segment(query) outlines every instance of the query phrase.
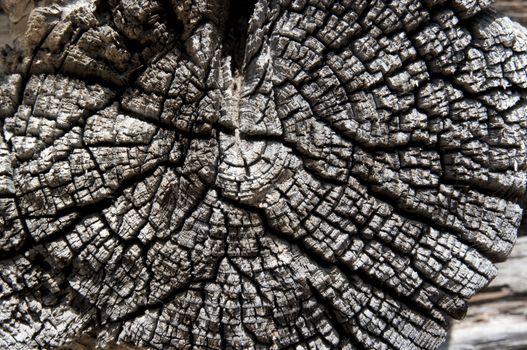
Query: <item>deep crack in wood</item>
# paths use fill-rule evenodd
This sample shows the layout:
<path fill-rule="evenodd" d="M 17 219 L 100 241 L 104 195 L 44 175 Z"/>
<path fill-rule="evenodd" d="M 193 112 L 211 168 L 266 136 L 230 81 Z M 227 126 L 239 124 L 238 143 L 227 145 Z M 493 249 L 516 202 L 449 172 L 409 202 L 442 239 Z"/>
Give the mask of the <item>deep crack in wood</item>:
<path fill-rule="evenodd" d="M 111 0 L 1 1 L 22 34 L 15 48 L 3 49 L 0 90 L 0 349 L 57 348 L 119 344 L 152 349 L 436 349 L 445 339 L 447 317 L 463 318 L 468 299 L 496 276 L 495 262 L 506 259 L 514 243 L 522 212 L 518 202 L 526 187 L 527 30 L 490 10 L 490 0 Z"/>

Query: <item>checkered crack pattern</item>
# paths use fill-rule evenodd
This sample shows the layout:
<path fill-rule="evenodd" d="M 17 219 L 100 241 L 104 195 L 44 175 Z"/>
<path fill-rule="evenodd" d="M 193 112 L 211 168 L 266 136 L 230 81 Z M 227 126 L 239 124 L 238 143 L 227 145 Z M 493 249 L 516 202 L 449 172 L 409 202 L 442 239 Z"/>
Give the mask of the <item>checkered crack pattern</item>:
<path fill-rule="evenodd" d="M 36 5 L 27 19 L 27 30 L 16 47 L 2 51 L 0 91 L 0 349 L 56 349 L 89 344 L 103 348 L 118 344 L 140 349 L 435 349 L 445 340 L 448 317 L 463 318 L 469 299 L 498 273 L 494 263 L 506 258 L 513 246 L 522 211 L 518 203 L 526 183 L 527 77 L 527 29 L 493 12 L 489 0 L 63 0 Z"/>

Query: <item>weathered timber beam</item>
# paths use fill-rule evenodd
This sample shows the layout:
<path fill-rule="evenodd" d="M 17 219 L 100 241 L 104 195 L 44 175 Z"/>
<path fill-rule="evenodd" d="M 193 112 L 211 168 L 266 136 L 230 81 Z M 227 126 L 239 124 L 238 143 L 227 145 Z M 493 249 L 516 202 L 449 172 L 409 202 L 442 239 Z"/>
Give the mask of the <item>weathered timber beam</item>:
<path fill-rule="evenodd" d="M 522 214 L 520 200 L 525 190 L 527 163 L 527 29 L 492 11 L 490 0 L 90 0 L 26 1 L 2 0 L 2 5 L 17 29 L 16 45 L 1 52 L 0 64 L 0 349 L 58 348 L 82 344 L 155 349 L 437 349 L 446 338 L 447 319 L 464 317 L 469 299 L 497 275 L 496 262 L 506 259 L 514 244 Z"/>

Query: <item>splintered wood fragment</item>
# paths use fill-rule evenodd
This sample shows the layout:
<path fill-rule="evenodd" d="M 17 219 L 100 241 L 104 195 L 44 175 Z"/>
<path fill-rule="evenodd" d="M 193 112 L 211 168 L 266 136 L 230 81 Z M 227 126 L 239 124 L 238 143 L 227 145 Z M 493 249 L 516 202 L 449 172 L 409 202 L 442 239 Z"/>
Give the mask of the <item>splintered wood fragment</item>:
<path fill-rule="evenodd" d="M 527 172 L 527 29 L 494 13 L 489 0 L 352 0 L 66 0 L 26 1 L 2 0 L 2 5 L 21 33 L 13 47 L 1 51 L 0 62 L 0 349 L 108 348 L 155 349 L 437 349 L 446 338 L 448 318 L 462 319 L 469 300 L 498 274 L 495 263 L 507 258 L 514 244 L 522 215 L 520 200 L 525 191 Z"/>

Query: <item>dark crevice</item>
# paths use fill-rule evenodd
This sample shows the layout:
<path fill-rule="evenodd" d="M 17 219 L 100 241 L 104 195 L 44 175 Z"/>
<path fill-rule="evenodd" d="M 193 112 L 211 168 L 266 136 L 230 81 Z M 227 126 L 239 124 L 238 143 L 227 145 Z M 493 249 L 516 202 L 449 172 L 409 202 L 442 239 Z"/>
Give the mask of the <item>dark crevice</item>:
<path fill-rule="evenodd" d="M 48 272 L 52 271 L 52 267 L 47 260 L 45 256 L 43 256 L 41 252 L 37 252 L 34 256 L 30 258 L 30 262 L 31 261 L 33 265 L 40 267 L 44 272 Z"/>
<path fill-rule="evenodd" d="M 225 22 L 224 33 L 222 42 L 223 46 L 222 54 L 224 57 L 231 56 L 231 69 L 233 73 L 242 69 L 244 62 L 245 49 L 247 40 L 249 21 L 254 10 L 256 0 L 230 0 L 228 7 L 228 16 Z"/>

